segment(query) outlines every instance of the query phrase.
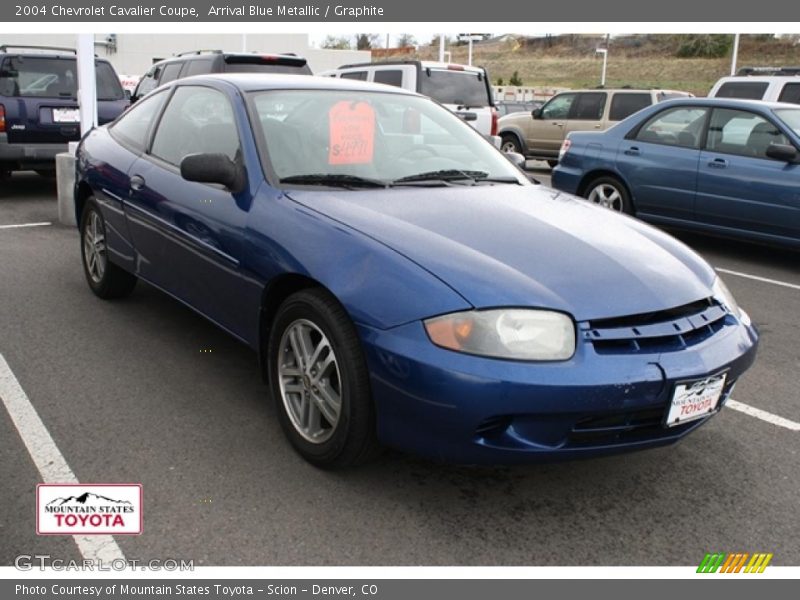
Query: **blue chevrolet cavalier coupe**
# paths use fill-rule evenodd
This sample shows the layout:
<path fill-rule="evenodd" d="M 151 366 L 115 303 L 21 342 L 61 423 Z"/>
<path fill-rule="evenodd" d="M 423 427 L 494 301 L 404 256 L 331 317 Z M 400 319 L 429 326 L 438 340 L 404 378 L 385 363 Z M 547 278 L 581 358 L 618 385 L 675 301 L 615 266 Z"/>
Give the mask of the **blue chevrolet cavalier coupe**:
<path fill-rule="evenodd" d="M 383 444 L 457 463 L 515 463 L 558 457 L 579 457 L 659 446 L 678 440 L 717 413 L 755 357 L 758 334 L 710 265 L 673 238 L 640 222 L 531 183 L 516 166 L 455 115 L 427 98 L 391 87 L 329 78 L 227 75 L 183 79 L 153 91 L 111 125 L 93 130 L 79 146 L 75 194 L 85 277 L 93 293 L 108 300 L 129 294 L 139 278 L 181 301 L 257 351 L 283 430 L 299 454 L 316 465 L 332 467 L 362 463 Z"/>

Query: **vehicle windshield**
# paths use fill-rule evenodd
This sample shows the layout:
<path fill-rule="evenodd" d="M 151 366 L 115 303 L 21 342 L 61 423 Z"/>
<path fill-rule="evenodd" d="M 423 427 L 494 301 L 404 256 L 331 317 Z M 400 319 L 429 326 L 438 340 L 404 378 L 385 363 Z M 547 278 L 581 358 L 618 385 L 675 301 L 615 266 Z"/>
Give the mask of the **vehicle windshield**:
<path fill-rule="evenodd" d="M 776 109 L 774 112 L 787 126 L 793 130 L 795 134 L 800 135 L 800 109 Z"/>
<path fill-rule="evenodd" d="M 425 95 L 443 104 L 450 104 L 469 107 L 480 108 L 491 105 L 488 89 L 482 73 L 471 71 L 465 71 L 438 69 L 422 69 L 420 76 L 420 92 Z"/>
<path fill-rule="evenodd" d="M 0 95 L 19 97 L 76 99 L 77 95 L 77 67 L 75 58 L 53 58 L 29 56 L 16 56 L 5 58 L 0 69 Z M 97 100 L 120 100 L 124 98 L 124 93 L 119 81 L 110 65 L 104 62 L 96 62 L 96 70 Z"/>
<path fill-rule="evenodd" d="M 260 124 L 268 170 L 283 184 L 356 186 L 399 185 L 500 183 L 529 184 L 522 173 L 476 131 L 448 110 L 424 97 L 393 93 L 337 90 L 272 90 L 250 94 L 253 111 Z"/>

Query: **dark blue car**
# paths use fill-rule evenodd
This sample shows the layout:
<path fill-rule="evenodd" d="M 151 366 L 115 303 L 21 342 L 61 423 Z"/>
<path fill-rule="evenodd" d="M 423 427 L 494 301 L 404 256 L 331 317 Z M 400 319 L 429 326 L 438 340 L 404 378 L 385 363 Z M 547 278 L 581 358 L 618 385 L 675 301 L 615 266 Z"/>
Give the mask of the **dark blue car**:
<path fill-rule="evenodd" d="M 650 226 L 534 184 L 482 136 L 443 107 L 422 96 L 391 87 L 331 78 L 217 75 L 181 79 L 150 93 L 113 124 L 91 131 L 78 150 L 76 205 L 86 282 L 98 297 L 110 299 L 131 293 L 138 278 L 176 298 L 256 350 L 285 434 L 303 457 L 321 467 L 362 463 L 383 444 L 458 463 L 514 463 L 556 457 L 579 457 L 664 445 L 678 440 L 716 414 L 756 355 L 757 332 L 710 266 L 685 246 Z"/>
<path fill-rule="evenodd" d="M 640 111 L 603 133 L 572 133 L 562 148 L 560 163 L 553 173 L 552 184 L 557 189 L 585 197 L 602 206 L 631 214 L 653 223 L 799 248 L 800 242 L 800 108 L 793 104 L 740 100 L 692 98 L 665 102 Z"/>

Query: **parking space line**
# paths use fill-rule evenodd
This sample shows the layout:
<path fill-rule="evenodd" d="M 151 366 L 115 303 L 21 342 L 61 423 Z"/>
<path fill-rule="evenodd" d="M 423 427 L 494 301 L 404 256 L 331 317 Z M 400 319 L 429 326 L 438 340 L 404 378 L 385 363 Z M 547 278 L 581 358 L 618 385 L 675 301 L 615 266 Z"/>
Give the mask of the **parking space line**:
<path fill-rule="evenodd" d="M 0 353 L 0 397 L 28 451 L 35 464 L 44 483 L 65 484 L 78 484 L 79 482 L 56 445 L 38 414 L 14 375 L 4 357 Z M 124 555 L 112 535 L 78 536 L 73 537 L 84 559 L 102 560 L 106 565 L 117 559 L 124 560 Z"/>
<path fill-rule="evenodd" d="M 800 285 L 763 277 L 721 268 L 715 268 L 716 271 L 744 278 L 785 287 L 792 289 L 800 290 Z"/>
<path fill-rule="evenodd" d="M 794 431 L 800 431 L 800 423 L 796 422 L 790 420 L 771 413 L 731 399 L 726 402 L 725 406 L 772 424 L 781 427 Z"/>
<path fill-rule="evenodd" d="M 37 222 L 33 223 L 13 224 L 4 225 L 0 225 L 0 229 L 8 229 L 25 228 L 47 226 L 52 225 L 52 222 Z"/>

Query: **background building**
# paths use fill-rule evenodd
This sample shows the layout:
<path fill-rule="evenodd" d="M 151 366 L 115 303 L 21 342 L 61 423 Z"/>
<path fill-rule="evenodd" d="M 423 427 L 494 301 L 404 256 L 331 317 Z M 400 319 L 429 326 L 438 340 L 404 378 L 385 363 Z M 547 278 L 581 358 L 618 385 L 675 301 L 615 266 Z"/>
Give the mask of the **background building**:
<path fill-rule="evenodd" d="M 306 58 L 312 71 L 316 73 L 351 62 L 368 62 L 372 59 L 369 51 L 319 49 L 309 47 L 308 34 L 109 34 L 95 34 L 96 55 L 110 60 L 120 75 L 142 76 L 154 61 L 167 58 L 181 52 L 202 49 L 211 49 L 232 52 L 252 52 L 275 53 L 293 52 Z M 76 34 L 0 34 L 0 45 L 35 45 L 76 47 Z"/>

